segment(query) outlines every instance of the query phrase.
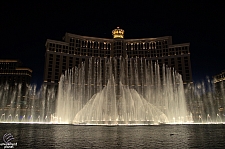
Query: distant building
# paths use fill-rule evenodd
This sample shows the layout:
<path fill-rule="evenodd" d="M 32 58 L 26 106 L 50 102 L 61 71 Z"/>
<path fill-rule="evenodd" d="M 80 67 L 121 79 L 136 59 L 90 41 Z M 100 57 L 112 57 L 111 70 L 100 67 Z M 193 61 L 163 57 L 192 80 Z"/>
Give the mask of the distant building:
<path fill-rule="evenodd" d="M 8 105 L 10 103 L 12 99 L 9 98 L 14 95 L 12 95 L 13 92 L 11 91 L 16 91 L 18 94 L 16 96 L 21 98 L 21 102 L 23 102 L 24 101 L 26 97 L 25 97 L 27 89 L 30 84 L 32 70 L 28 68 L 21 67 L 22 63 L 18 60 L 0 59 L 0 92 L 4 93 L 5 95 L 1 94 L 2 95 L 0 98 L 4 100 L 7 98 Z M 8 89 L 6 88 L 7 86 L 8 88 Z M 27 103 L 22 103 L 25 104 Z M 6 93 L 7 91 L 8 93 Z M 9 94 L 7 95 L 5 94 Z"/>
<path fill-rule="evenodd" d="M 215 88 L 216 94 L 216 98 L 218 102 L 220 105 L 219 111 L 222 113 L 224 112 L 225 102 L 225 70 L 222 71 L 222 72 L 214 76 L 213 76 Z"/>
<path fill-rule="evenodd" d="M 21 61 L 17 60 L 4 59 L 0 59 L 0 100 L 3 102 L 0 102 L 0 112 L 2 111 L 3 113 L 7 111 L 7 109 L 16 108 L 16 106 L 20 106 L 20 108 L 24 108 L 28 105 L 30 100 L 29 100 L 27 95 L 28 87 L 30 84 L 32 70 L 28 68 L 21 67 L 22 64 Z"/>
<path fill-rule="evenodd" d="M 50 85 L 58 84 L 61 74 L 66 70 L 75 66 L 79 66 L 83 62 L 88 65 L 89 59 L 94 58 L 102 60 L 112 57 L 120 59 L 120 57 L 129 58 L 130 62 L 133 59 L 139 60 L 140 59 L 158 63 L 160 65 L 164 64 L 174 68 L 178 72 L 182 75 L 182 78 L 185 84 L 192 82 L 192 75 L 190 58 L 189 43 L 176 44 L 172 44 L 172 37 L 168 36 L 155 38 L 129 39 L 124 39 L 124 30 L 117 28 L 112 31 L 113 39 L 102 38 L 83 36 L 67 33 L 63 36 L 64 41 L 59 41 L 47 39 L 45 46 L 46 46 L 45 64 L 44 77 L 44 82 Z M 106 82 L 101 83 L 104 85 Z"/>
<path fill-rule="evenodd" d="M 214 82 L 215 84 L 221 82 L 225 82 L 225 71 L 224 69 L 221 73 L 214 76 L 213 75 Z"/>
<path fill-rule="evenodd" d="M 4 84 L 7 83 L 11 86 L 15 85 L 15 83 L 20 83 L 24 85 L 26 84 L 30 84 L 31 77 L 32 71 L 31 69 L 27 68 L 25 68 L 21 67 L 22 63 L 18 60 L 12 60 L 4 59 L 0 59 L 0 84 Z"/>

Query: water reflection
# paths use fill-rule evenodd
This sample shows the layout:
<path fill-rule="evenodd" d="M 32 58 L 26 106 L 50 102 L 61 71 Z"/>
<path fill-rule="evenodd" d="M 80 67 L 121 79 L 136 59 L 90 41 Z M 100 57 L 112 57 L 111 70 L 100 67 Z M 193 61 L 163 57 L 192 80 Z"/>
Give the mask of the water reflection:
<path fill-rule="evenodd" d="M 106 126 L 84 126 L 62 125 L 53 125 L 19 124 L 0 124 L 0 137 L 6 133 L 10 133 L 15 137 L 14 141 L 18 144 L 17 148 L 85 148 L 222 148 L 225 144 L 225 136 L 223 132 L 225 125 L 174 125 L 152 126 L 134 126 L 130 127 L 126 126 L 116 126 L 112 127 Z"/>

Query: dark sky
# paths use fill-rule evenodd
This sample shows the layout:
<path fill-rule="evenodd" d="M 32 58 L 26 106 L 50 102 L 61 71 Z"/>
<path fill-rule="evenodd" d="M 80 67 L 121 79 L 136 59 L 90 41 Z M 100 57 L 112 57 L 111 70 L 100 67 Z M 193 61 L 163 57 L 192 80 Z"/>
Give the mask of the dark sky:
<path fill-rule="evenodd" d="M 47 39 L 61 40 L 66 32 L 80 35 L 109 38 L 112 38 L 111 31 L 118 26 L 125 30 L 125 38 L 149 38 L 165 36 L 172 36 L 174 44 L 190 42 L 191 59 L 193 76 L 195 82 L 203 79 L 207 76 L 211 77 L 225 69 L 225 8 L 222 1 L 208 3 L 204 2 L 192 2 L 176 1 L 176 3 L 164 1 L 137 1 L 128 3 L 117 1 L 100 1 L 96 2 L 83 0 L 82 2 L 77 1 L 69 2 L 47 1 L 43 3 L 39 1 L 34 2 L 30 1 L 26 3 L 19 2 L 0 2 L 0 33 L 1 38 L 0 55 L 0 59 L 19 59 L 23 62 L 23 66 L 31 68 L 33 71 L 32 83 L 39 83 L 43 81 L 44 64 L 45 56 L 45 43 Z"/>

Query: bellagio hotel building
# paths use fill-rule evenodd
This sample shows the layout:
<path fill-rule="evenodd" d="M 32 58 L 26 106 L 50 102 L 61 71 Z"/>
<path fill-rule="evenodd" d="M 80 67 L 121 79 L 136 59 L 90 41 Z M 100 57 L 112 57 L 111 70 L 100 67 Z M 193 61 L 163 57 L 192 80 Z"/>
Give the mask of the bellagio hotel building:
<path fill-rule="evenodd" d="M 83 62 L 88 62 L 90 58 L 94 58 L 105 59 L 112 57 L 117 58 L 121 57 L 132 59 L 145 59 L 154 62 L 156 62 L 160 65 L 164 64 L 168 66 L 173 68 L 182 75 L 182 77 L 184 84 L 192 82 L 192 77 L 189 46 L 191 45 L 188 43 L 176 44 L 172 44 L 172 37 L 168 36 L 153 38 L 129 39 L 124 39 L 124 30 L 118 27 L 112 31 L 113 38 L 112 39 L 84 36 L 68 33 L 67 32 L 63 38 L 63 41 L 59 41 L 47 39 L 45 46 L 46 46 L 45 65 L 44 78 L 44 82 L 50 85 L 57 85 L 59 81 L 61 74 L 65 72 L 65 70 L 69 69 L 75 66 L 79 66 Z"/>

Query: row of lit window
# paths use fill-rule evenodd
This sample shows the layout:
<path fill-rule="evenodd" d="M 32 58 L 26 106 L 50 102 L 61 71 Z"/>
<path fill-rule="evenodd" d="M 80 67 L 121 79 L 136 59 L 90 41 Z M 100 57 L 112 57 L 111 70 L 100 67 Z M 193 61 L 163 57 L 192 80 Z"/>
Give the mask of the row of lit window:
<path fill-rule="evenodd" d="M 75 40 L 74 38 L 70 38 L 70 43 L 81 44 L 84 46 L 88 46 L 88 44 L 92 45 L 96 45 L 94 44 L 98 45 L 102 43 L 103 44 L 110 44 L 113 42 L 101 41 L 103 42 L 96 41 L 77 39 Z M 146 44 L 150 44 L 163 45 L 167 45 L 167 41 L 165 40 L 161 41 L 147 41 L 131 42 L 126 42 L 127 45 L 141 44 L 145 45 Z M 114 41 L 114 43 L 113 41 L 114 45 L 121 45 L 124 43 L 121 41 Z"/>
<path fill-rule="evenodd" d="M 0 71 L 0 74 L 9 74 L 20 75 L 24 75 L 22 74 L 26 75 L 30 75 L 32 74 L 28 72 L 30 71 L 18 71 L 12 70 L 6 71 L 8 70 L 2 70 L 4 71 Z"/>
<path fill-rule="evenodd" d="M 183 47 L 181 48 L 182 47 L 178 48 L 163 49 L 153 50 L 133 50 L 131 49 L 126 51 L 129 53 L 135 52 L 138 53 L 148 53 L 150 52 L 165 53 L 169 55 L 169 54 L 174 55 L 185 54 L 189 53 L 187 47 Z M 71 50 L 60 49 L 50 48 L 49 47 L 49 51 L 60 52 L 60 53 L 75 54 L 79 54 L 77 55 L 88 52 L 89 53 L 103 53 L 108 52 L 109 54 L 109 51 L 101 51 L 97 49 L 90 49 L 74 48 L 76 49 L 72 48 L 71 49 Z M 118 49 L 119 50 L 123 50 L 120 48 L 115 48 L 115 50 L 114 51 Z"/>
<path fill-rule="evenodd" d="M 170 52 L 164 52 L 156 51 L 152 52 L 138 51 L 127 51 L 128 58 L 129 57 L 157 57 L 169 56 L 174 55 L 180 55 L 187 54 L 187 52 L 186 50 L 183 54 L 183 52 L 176 52 L 178 53 Z M 74 54 L 72 55 L 88 56 L 99 56 L 101 57 L 110 56 L 110 53 L 108 52 L 101 52 L 101 53 L 98 51 L 93 52 L 95 53 L 91 52 L 87 52 L 83 51 L 80 53 Z M 115 50 L 113 54 L 117 56 L 118 56 L 122 55 L 122 51 L 120 50 Z"/>
<path fill-rule="evenodd" d="M 72 57 L 65 56 L 59 55 L 55 55 L 56 59 L 56 63 L 58 63 L 58 65 L 61 60 L 65 62 L 66 62 L 68 58 L 69 62 L 71 62 L 75 59 Z M 175 58 L 171 58 L 172 62 L 173 60 L 174 62 L 176 58 L 176 62 L 177 60 L 178 62 L 181 61 L 181 57 L 179 57 Z M 55 54 L 50 54 L 49 57 L 49 61 L 52 61 L 53 63 L 53 55 Z M 188 61 L 188 57 L 183 57 L 184 60 Z M 133 57 L 135 58 L 139 58 L 138 57 L 134 55 Z M 77 59 L 81 59 L 77 57 L 76 59 L 79 60 Z M 147 56 L 149 56 L 148 53 Z M 151 53 L 154 54 L 156 53 Z"/>
<path fill-rule="evenodd" d="M 225 78 L 225 74 L 219 74 L 221 75 L 217 75 L 216 78 L 218 79 Z"/>
<path fill-rule="evenodd" d="M 75 41 L 72 37 L 70 40 L 70 47 L 79 47 L 93 49 L 105 49 L 110 50 L 111 48 L 111 43 L 109 42 L 99 42 L 95 41 L 81 40 L 77 39 L 75 43 Z M 156 49 L 156 47 L 161 46 L 164 48 L 167 48 L 167 41 L 162 41 L 164 42 L 158 41 L 150 41 L 143 42 L 144 41 L 140 42 L 133 42 L 125 43 L 127 47 L 128 50 L 130 46 L 131 47 L 141 47 L 139 48 L 135 48 L 138 49 Z M 64 45 L 57 44 L 51 43 L 49 43 L 49 47 L 51 48 L 64 49 L 68 49 L 68 46 Z M 121 47 L 123 43 L 121 42 L 114 42 L 114 46 L 120 45 Z"/>

